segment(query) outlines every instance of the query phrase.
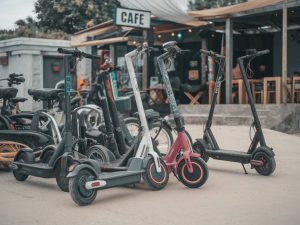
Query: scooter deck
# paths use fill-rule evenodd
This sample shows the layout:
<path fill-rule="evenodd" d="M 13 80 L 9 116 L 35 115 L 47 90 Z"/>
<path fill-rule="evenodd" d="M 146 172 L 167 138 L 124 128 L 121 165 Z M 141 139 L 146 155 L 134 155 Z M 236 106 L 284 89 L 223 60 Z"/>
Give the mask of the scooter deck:
<path fill-rule="evenodd" d="M 47 178 L 52 177 L 54 170 L 54 168 L 50 166 L 46 163 L 40 163 L 42 162 L 29 164 L 18 162 L 13 162 L 13 166 L 11 167 L 15 170 L 18 170 L 23 173 L 26 174 L 39 177 Z M 14 168 L 14 166 L 17 166 L 17 168 Z"/>
<path fill-rule="evenodd" d="M 139 183 L 141 179 L 141 177 L 144 172 L 144 170 L 140 170 L 136 171 L 122 171 L 106 173 L 105 172 L 98 175 L 97 180 L 105 181 L 105 186 L 102 186 L 97 189 L 105 189 L 113 187 L 126 185 L 130 184 Z"/>
<path fill-rule="evenodd" d="M 206 153 L 212 158 L 218 160 L 223 160 L 228 161 L 237 162 L 245 164 L 250 163 L 251 158 L 251 154 L 248 154 L 244 152 L 232 150 L 222 150 L 224 149 L 214 150 L 206 149 Z"/>

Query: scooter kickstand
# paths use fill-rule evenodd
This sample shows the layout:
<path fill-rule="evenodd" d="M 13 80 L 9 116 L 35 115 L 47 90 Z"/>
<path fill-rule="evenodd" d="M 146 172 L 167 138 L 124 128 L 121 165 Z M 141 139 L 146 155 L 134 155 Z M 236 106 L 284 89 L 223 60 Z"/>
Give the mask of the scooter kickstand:
<path fill-rule="evenodd" d="M 247 174 L 249 173 L 247 172 L 245 167 L 243 163 L 241 163 L 242 166 L 246 175 Z"/>

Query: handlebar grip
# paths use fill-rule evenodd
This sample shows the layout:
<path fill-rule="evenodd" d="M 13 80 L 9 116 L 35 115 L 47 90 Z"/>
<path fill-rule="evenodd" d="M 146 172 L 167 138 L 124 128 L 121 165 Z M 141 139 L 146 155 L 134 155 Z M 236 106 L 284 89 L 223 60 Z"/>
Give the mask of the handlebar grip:
<path fill-rule="evenodd" d="M 14 82 L 21 83 L 25 82 L 25 78 L 23 77 L 15 77 L 14 80 Z"/>
<path fill-rule="evenodd" d="M 180 53 L 183 54 L 192 52 L 189 50 L 184 50 L 180 49 Z"/>
<path fill-rule="evenodd" d="M 271 51 L 268 49 L 260 51 L 259 51 L 253 54 L 249 54 L 244 56 L 239 57 L 238 59 L 241 60 L 252 58 L 253 58 L 264 55 L 269 53 Z"/>
<path fill-rule="evenodd" d="M 11 78 L 22 77 L 23 75 L 24 74 L 20 74 L 12 73 L 13 74 L 9 74 L 10 79 Z"/>
<path fill-rule="evenodd" d="M 76 52 L 73 50 L 69 50 L 62 48 L 58 48 L 57 51 L 58 53 L 67 54 L 73 54 Z"/>
<path fill-rule="evenodd" d="M 73 50 L 63 49 L 64 48 L 59 48 L 56 50 L 60 53 L 64 54 L 73 55 L 75 57 L 82 57 L 92 59 L 99 59 L 100 57 L 98 56 L 89 54 L 81 51 L 77 49 Z"/>
<path fill-rule="evenodd" d="M 269 54 L 270 52 L 270 50 L 268 49 L 260 51 L 259 51 L 254 55 L 258 56 L 265 55 L 265 54 Z"/>

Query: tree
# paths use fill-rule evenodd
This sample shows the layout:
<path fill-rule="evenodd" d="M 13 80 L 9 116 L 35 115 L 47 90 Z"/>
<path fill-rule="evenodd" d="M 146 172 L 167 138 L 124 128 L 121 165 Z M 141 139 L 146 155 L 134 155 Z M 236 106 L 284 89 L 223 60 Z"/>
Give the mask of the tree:
<path fill-rule="evenodd" d="M 60 30 L 65 32 L 69 34 L 79 31 L 93 25 L 98 24 L 112 18 L 113 9 L 119 5 L 119 2 L 116 0 L 38 0 L 35 4 L 35 11 L 37 14 L 38 23 L 37 21 L 37 26 L 50 30 Z"/>
<path fill-rule="evenodd" d="M 191 10 L 200 10 L 205 9 L 214 8 L 231 5 L 240 3 L 248 1 L 246 0 L 195 0 L 194 3 L 190 1 L 189 6 Z"/>

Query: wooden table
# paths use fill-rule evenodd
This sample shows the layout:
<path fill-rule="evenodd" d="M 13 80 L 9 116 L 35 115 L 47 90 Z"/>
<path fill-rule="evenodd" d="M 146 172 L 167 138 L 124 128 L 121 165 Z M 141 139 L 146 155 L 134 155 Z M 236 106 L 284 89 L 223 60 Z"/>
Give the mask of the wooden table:
<path fill-rule="evenodd" d="M 292 88 L 291 86 L 292 91 L 290 92 L 292 92 L 291 97 L 292 103 L 300 103 L 300 88 L 296 88 L 296 84 L 299 84 L 300 87 L 300 76 L 293 76 L 292 81 Z"/>
<path fill-rule="evenodd" d="M 166 102 L 165 92 L 165 88 L 162 86 L 158 86 L 160 87 L 155 87 L 147 89 L 149 90 L 150 102 L 151 100 L 150 105 L 151 103 L 154 104 L 161 104 Z"/>
<path fill-rule="evenodd" d="M 254 103 L 259 103 L 263 103 L 263 79 L 249 79 L 249 83 L 250 85 L 251 91 L 253 98 Z M 257 84 L 261 84 L 262 86 L 261 90 L 259 91 L 256 90 L 256 86 Z M 260 101 L 258 102 L 257 99 L 258 95 L 260 97 Z M 247 98 L 247 103 L 248 101 L 248 96 Z"/>
<path fill-rule="evenodd" d="M 281 77 L 265 77 L 263 80 L 264 84 L 263 89 L 264 90 L 263 97 L 263 103 L 266 104 L 273 103 L 269 101 L 272 99 L 271 98 L 271 94 L 274 94 L 275 96 L 275 102 L 276 104 L 280 104 L 282 101 L 282 84 Z M 274 90 L 268 90 L 268 84 L 271 84 L 274 83 Z"/>
<path fill-rule="evenodd" d="M 238 104 L 246 104 L 246 93 L 244 84 L 242 79 L 235 79 L 237 80 L 232 80 L 232 85 L 237 85 L 238 89 Z"/>

